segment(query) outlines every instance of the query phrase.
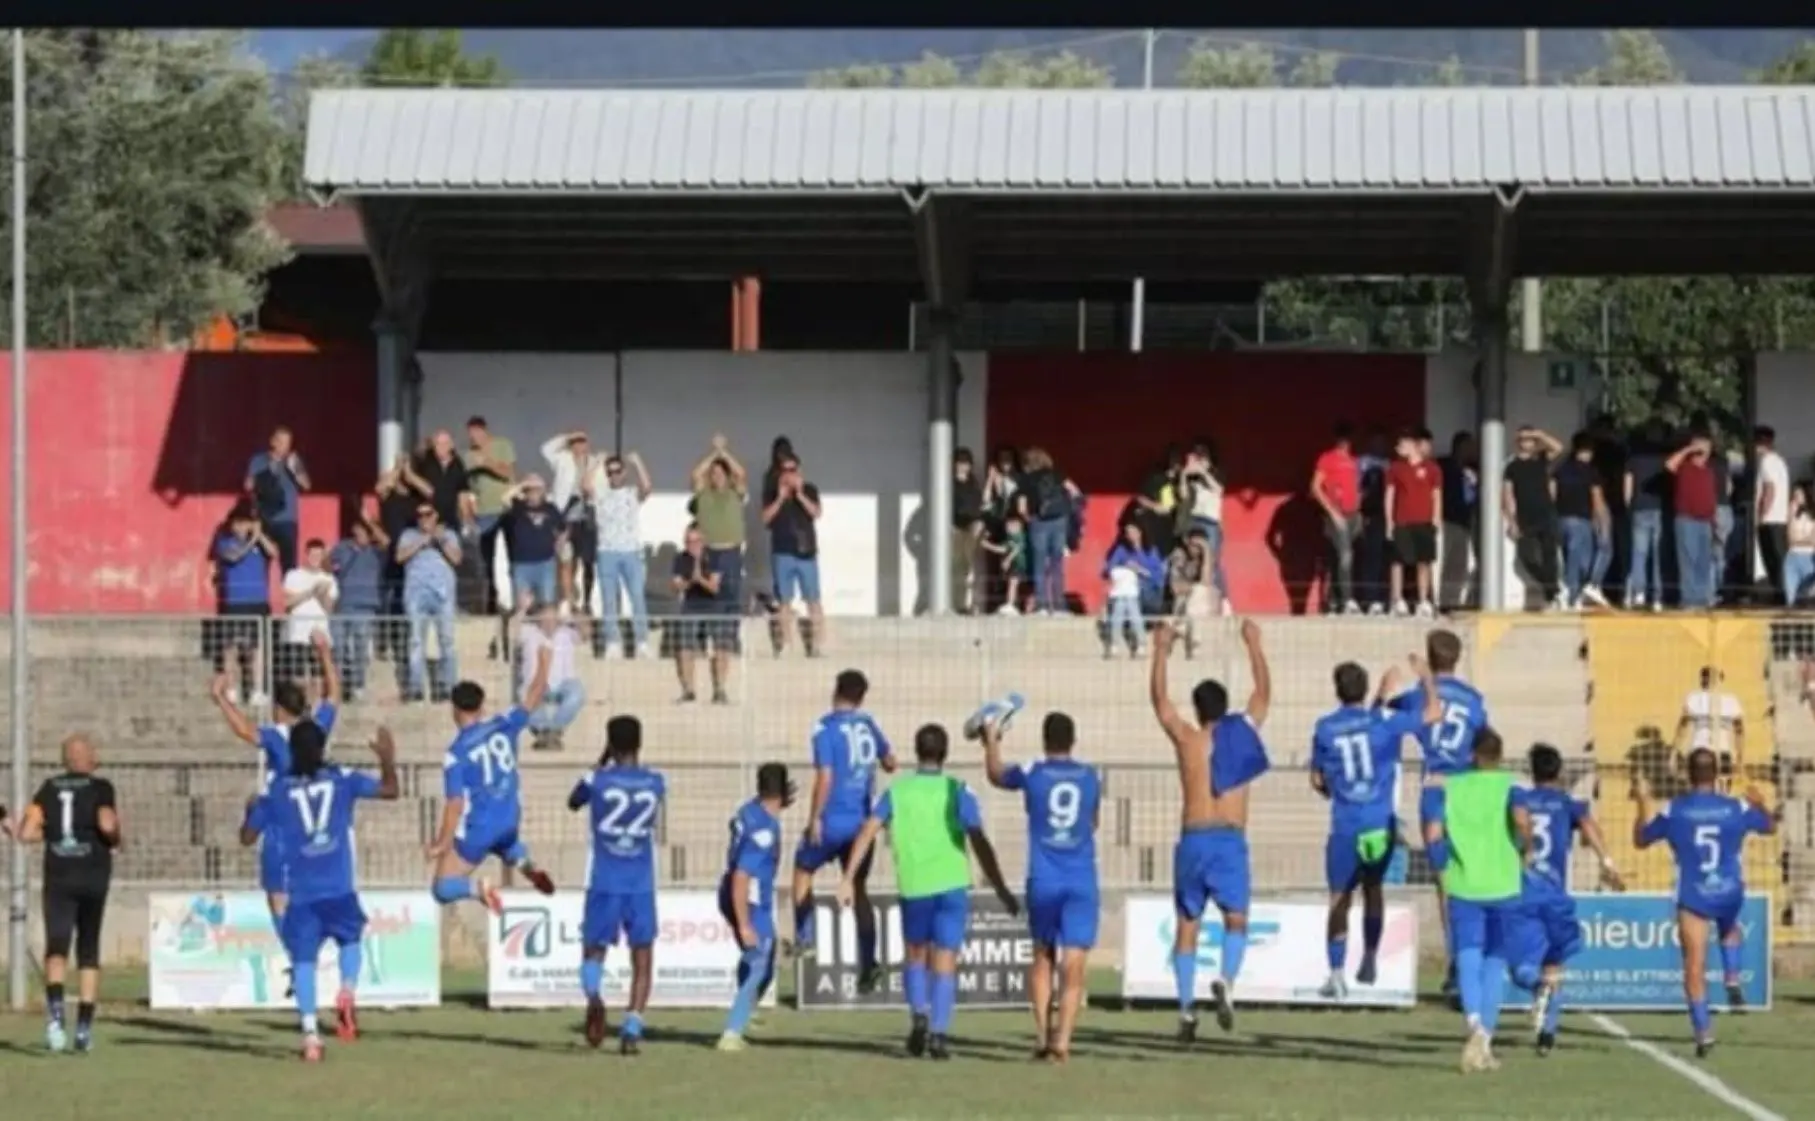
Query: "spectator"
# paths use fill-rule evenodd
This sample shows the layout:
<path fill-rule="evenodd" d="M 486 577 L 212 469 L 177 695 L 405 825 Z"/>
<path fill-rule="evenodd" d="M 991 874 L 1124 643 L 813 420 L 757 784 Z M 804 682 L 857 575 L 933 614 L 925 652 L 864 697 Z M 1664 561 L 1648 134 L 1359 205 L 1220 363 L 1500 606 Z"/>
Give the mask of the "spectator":
<path fill-rule="evenodd" d="M 401 667 L 407 656 L 408 629 L 403 620 L 403 567 L 394 557 L 395 545 L 403 532 L 414 525 L 420 497 L 405 480 L 410 458 L 400 454 L 392 467 L 379 475 L 374 488 L 376 503 L 376 522 L 386 538 L 386 563 L 381 585 L 381 603 L 376 646 Z"/>
<path fill-rule="evenodd" d="M 1670 474 L 1666 467 L 1665 437 L 1661 424 L 1653 420 L 1645 425 L 1627 461 L 1623 481 L 1623 490 L 1630 521 L 1630 550 L 1624 602 L 1626 608 L 1661 610 L 1663 603 L 1663 587 L 1661 567 L 1664 512 L 1670 489 Z"/>
<path fill-rule="evenodd" d="M 953 456 L 953 523 L 951 532 L 951 610 L 957 614 L 967 614 L 973 610 L 972 586 L 984 531 L 985 501 L 984 485 L 976 475 L 972 452 L 967 448 L 959 448 Z M 984 598 L 980 586 L 974 597 L 974 607 L 980 609 Z"/>
<path fill-rule="evenodd" d="M 563 550 L 571 570 L 562 584 L 571 602 L 589 611 L 595 581 L 598 545 L 597 532 L 590 505 L 580 493 L 583 480 L 587 478 L 596 462 L 587 434 L 583 430 L 556 435 L 544 443 L 540 450 L 552 473 L 548 494 L 549 501 L 567 523 L 567 548 Z"/>
<path fill-rule="evenodd" d="M 239 503 L 232 511 L 225 526 L 218 532 L 213 546 L 219 618 L 212 620 L 205 644 L 216 675 L 225 673 L 229 649 L 237 655 L 239 688 L 231 691 L 229 697 L 237 704 L 241 695 L 249 697 L 251 706 L 265 705 L 267 698 L 261 687 L 259 655 L 265 641 L 264 620 L 270 616 L 269 563 L 276 550 L 247 501 Z"/>
<path fill-rule="evenodd" d="M 407 468 L 406 480 L 419 498 L 428 500 L 435 508 L 439 524 L 476 543 L 476 534 L 472 530 L 472 494 L 464 463 L 456 453 L 453 438 L 447 430 L 438 430 Z M 460 566 L 474 561 L 465 554 L 469 551 L 462 548 L 460 560 L 455 561 L 456 593 L 459 589 Z M 477 574 L 469 570 L 467 584 L 475 591 Z"/>
<path fill-rule="evenodd" d="M 591 502 L 598 543 L 596 570 L 601 592 L 602 626 L 594 650 L 609 657 L 620 650 L 619 614 L 627 597 L 631 612 L 634 648 L 638 656 L 648 656 L 647 572 L 640 526 L 640 511 L 653 489 L 649 474 L 639 454 L 633 451 L 624 456 L 611 455 L 585 477 L 583 492 Z M 627 467 L 635 472 L 634 482 L 626 477 Z"/>
<path fill-rule="evenodd" d="M 1146 543 L 1138 522 L 1130 521 L 1123 525 L 1121 539 L 1109 550 L 1102 573 L 1108 584 L 1108 599 L 1103 635 L 1104 657 L 1110 658 L 1117 638 L 1125 638 L 1132 655 L 1140 656 L 1144 632 L 1143 615 L 1156 614 L 1166 577 L 1166 565 L 1159 553 Z"/>
<path fill-rule="evenodd" d="M 1563 446 L 1548 433 L 1527 424 L 1517 431 L 1514 458 L 1506 465 L 1503 490 L 1504 515 L 1509 536 L 1514 540 L 1517 559 L 1530 579 L 1539 587 L 1544 604 L 1559 609 L 1562 605 L 1558 568 L 1559 545 L 1552 468 Z"/>
<path fill-rule="evenodd" d="M 1386 514 L 1386 474 L 1391 462 L 1390 447 L 1386 433 L 1378 428 L 1371 428 L 1363 442 L 1361 455 L 1357 457 L 1360 485 L 1361 536 L 1355 566 L 1355 582 L 1361 604 L 1370 615 L 1384 615 L 1387 606 L 1388 526 Z"/>
<path fill-rule="evenodd" d="M 1630 537 L 1628 529 L 1630 514 L 1624 495 L 1624 478 L 1631 453 L 1630 442 L 1609 413 L 1597 412 L 1586 429 L 1593 442 L 1593 464 L 1596 470 L 1607 510 L 1606 539 L 1599 544 L 1605 558 L 1600 562 L 1602 577 L 1593 582 L 1605 597 L 1608 573 L 1619 572 L 1622 579 L 1630 566 L 1630 557 L 1625 555 Z"/>
<path fill-rule="evenodd" d="M 999 609 L 999 614 L 1016 615 L 1021 609 L 1023 598 L 1031 585 L 1032 563 L 1026 524 L 1018 513 L 1010 513 L 998 540 L 985 540 L 982 547 L 995 561 L 999 569 L 1004 589 L 1004 599 Z"/>
<path fill-rule="evenodd" d="M 705 545 L 705 561 L 719 577 L 711 604 L 717 614 L 739 616 L 743 606 L 742 584 L 745 536 L 744 506 L 747 500 L 747 472 L 731 451 L 727 437 L 715 433 L 708 451 L 691 472 L 693 495 L 690 508 Z"/>
<path fill-rule="evenodd" d="M 1815 512 L 1811 511 L 1809 489 L 1803 485 L 1797 485 L 1791 492 L 1790 519 L 1786 528 L 1786 549 L 1780 576 L 1784 603 L 1794 608 L 1804 600 L 1815 580 Z"/>
<path fill-rule="evenodd" d="M 699 652 L 707 651 L 715 704 L 726 704 L 729 700 L 726 690 L 730 658 L 739 651 L 738 618 L 728 618 L 720 608 L 725 580 L 724 569 L 714 562 L 704 534 L 697 523 L 687 527 L 681 552 L 677 555 L 670 575 L 681 617 L 665 629 L 665 637 L 676 662 L 682 704 L 695 701 L 695 665 Z"/>
<path fill-rule="evenodd" d="M 1675 510 L 1674 528 L 1681 606 L 1690 609 L 1709 609 L 1714 603 L 1715 548 L 1719 500 L 1711 436 L 1705 428 L 1693 431 L 1687 443 L 1668 458 L 1666 468 L 1674 478 Z"/>
<path fill-rule="evenodd" d="M 1145 541 L 1167 556 L 1180 540 L 1176 530 L 1176 478 L 1182 463 L 1182 455 L 1176 447 L 1168 447 L 1164 456 L 1146 476 L 1133 501 L 1135 508 L 1132 516 L 1140 523 Z"/>
<path fill-rule="evenodd" d="M 1353 452 L 1352 427 L 1343 421 L 1336 426 L 1332 443 L 1316 460 L 1310 486 L 1310 495 L 1322 510 L 1326 540 L 1329 546 L 1324 599 L 1325 610 L 1331 613 L 1358 614 L 1360 610 L 1354 587 L 1354 561 L 1360 526 L 1360 469 Z"/>
<path fill-rule="evenodd" d="M 1439 569 L 1439 607 L 1445 610 L 1466 606 L 1472 601 L 1471 574 L 1474 568 L 1474 547 L 1479 495 L 1478 452 L 1473 435 L 1467 432 L 1458 432 L 1453 435 L 1450 453 L 1439 463 L 1443 474 L 1442 517 Z"/>
<path fill-rule="evenodd" d="M 1706 749 L 1716 755 L 1723 788 L 1730 786 L 1733 774 L 1744 774 L 1745 723 L 1743 707 L 1738 697 L 1724 687 L 1724 674 L 1717 666 L 1709 665 L 1701 669 L 1697 688 L 1685 696 L 1673 739 L 1673 748 L 1679 767 L 1687 752 Z"/>
<path fill-rule="evenodd" d="M 1068 611 L 1063 570 L 1073 499 L 1079 492 L 1077 487 L 1057 470 L 1051 458 L 1041 447 L 1031 447 L 1024 455 L 1026 472 L 1017 482 L 1017 512 L 1027 526 L 1036 612 L 1040 614 L 1056 614 Z"/>
<path fill-rule="evenodd" d="M 560 600 L 557 566 L 557 553 L 568 527 L 555 506 L 547 501 L 547 490 L 541 476 L 531 473 L 507 491 L 505 512 L 500 523 L 514 559 L 511 573 L 514 601 L 518 604 L 555 604 Z"/>
<path fill-rule="evenodd" d="M 1008 597 L 1000 562 L 1004 553 L 1008 519 L 1019 508 L 1015 498 L 1022 468 L 1019 452 L 1011 446 L 997 449 L 984 479 L 985 541 L 989 546 L 986 558 L 986 587 L 976 609 L 980 612 L 1003 606 L 1019 606 Z"/>
<path fill-rule="evenodd" d="M 772 467 L 772 477 L 764 483 L 762 518 L 769 531 L 774 596 L 776 601 L 773 631 L 776 655 L 780 655 L 788 645 L 793 600 L 797 595 L 806 605 L 810 624 L 802 628 L 802 644 L 807 656 L 814 657 L 823 648 L 825 629 L 817 554 L 816 522 L 822 511 L 819 489 L 802 476 L 799 459 L 789 451 Z"/>
<path fill-rule="evenodd" d="M 344 699 L 353 700 L 366 688 L 368 666 L 374 639 L 373 620 L 383 609 L 385 571 L 389 563 L 390 539 L 383 527 L 363 517 L 353 523 L 350 537 L 339 541 L 329 553 L 328 566 L 339 586 L 333 625 L 336 661 L 342 672 Z"/>
<path fill-rule="evenodd" d="M 1601 473 L 1595 462 L 1595 438 L 1585 431 L 1573 437 L 1570 458 L 1558 464 L 1553 474 L 1553 490 L 1563 554 L 1564 606 L 1579 609 L 1585 602 L 1604 607 L 1609 605 L 1600 587 L 1610 560 L 1610 514 L 1601 485 Z"/>
<path fill-rule="evenodd" d="M 243 484 L 245 492 L 252 498 L 265 537 L 275 548 L 280 570 L 286 573 L 296 567 L 300 494 L 311 486 L 306 467 L 294 447 L 292 432 L 281 425 L 273 431 L 267 449 L 251 457 Z"/>
<path fill-rule="evenodd" d="M 1404 576 L 1407 569 L 1413 570 L 1417 597 L 1416 613 L 1422 618 L 1433 617 L 1433 569 L 1437 554 L 1436 527 L 1440 518 L 1441 472 L 1424 454 L 1426 445 L 1419 433 L 1407 431 L 1397 442 L 1397 457 L 1386 473 L 1385 511 L 1395 554 L 1388 573 L 1393 614 L 1402 616 L 1412 613 L 1404 594 Z"/>
<path fill-rule="evenodd" d="M 1733 447 L 1725 451 L 1715 450 L 1709 455 L 1709 466 L 1713 475 L 1716 501 L 1709 584 L 1711 594 L 1709 607 L 1723 602 L 1726 593 L 1730 551 L 1738 544 L 1734 532 L 1736 517 L 1733 500 L 1735 493 L 1734 476 L 1743 477 L 1745 466 L 1743 454 Z M 1707 422 L 1703 419 L 1700 426 L 1707 427 Z"/>
<path fill-rule="evenodd" d="M 306 545 L 300 566 L 285 573 L 282 584 L 286 614 L 285 637 L 279 652 L 277 677 L 305 686 L 321 677 L 321 668 L 314 644 L 315 634 L 330 634 L 329 616 L 333 613 L 339 593 L 338 583 L 332 573 L 325 569 L 326 545 L 319 539 L 311 539 Z"/>
<path fill-rule="evenodd" d="M 496 552 L 501 538 L 500 523 L 508 504 L 508 492 L 515 478 L 515 452 L 512 440 L 492 434 L 484 417 L 475 415 L 467 421 L 469 447 L 462 460 L 473 497 L 477 543 L 478 570 L 484 583 L 483 613 L 495 614 L 498 609 L 496 574 L 500 567 Z M 510 563 L 507 555 L 503 569 L 510 571 Z"/>
<path fill-rule="evenodd" d="M 404 700 L 420 700 L 427 696 L 440 699 L 457 679 L 457 656 L 454 634 L 456 576 L 463 554 L 458 536 L 443 525 L 436 507 L 425 499 L 417 508 L 417 525 L 405 531 L 396 542 L 396 556 L 405 571 L 403 600 L 409 627 L 408 673 L 405 679 Z M 426 632 L 431 626 L 435 629 L 439 658 L 439 685 L 428 682 L 426 660 Z"/>
<path fill-rule="evenodd" d="M 1787 465 L 1782 455 L 1775 448 L 1775 430 L 1769 426 L 1759 425 L 1754 431 L 1756 465 L 1754 505 L 1757 545 L 1767 581 L 1781 578 L 1785 569 L 1791 512 L 1791 489 Z M 1782 589 L 1788 595 L 1795 590 L 1785 585 Z"/>
<path fill-rule="evenodd" d="M 1214 447 L 1208 441 L 1200 441 L 1189 450 L 1182 466 L 1177 488 L 1178 504 L 1187 517 L 1186 530 L 1196 529 L 1205 532 L 1212 564 L 1211 577 L 1224 613 L 1229 611 L 1228 587 L 1224 561 L 1225 541 L 1222 524 L 1224 481 L 1216 460 Z"/>
<path fill-rule="evenodd" d="M 1193 529 L 1172 553 L 1168 562 L 1167 577 L 1175 622 L 1183 636 L 1186 658 L 1193 657 L 1198 640 L 1197 629 L 1200 623 L 1220 613 L 1221 609 L 1213 579 L 1215 560 L 1208 533 Z"/>
<path fill-rule="evenodd" d="M 577 672 L 576 652 L 580 637 L 566 619 L 566 613 L 551 600 L 532 603 L 526 598 L 518 601 L 518 618 L 524 618 L 533 608 L 535 621 L 520 626 L 518 646 L 519 660 L 518 697 L 528 697 L 541 650 L 551 650 L 546 688 L 539 705 L 530 715 L 529 726 L 534 733 L 532 746 L 538 750 L 563 747 L 563 733 L 577 718 L 585 702 L 585 691 Z"/>

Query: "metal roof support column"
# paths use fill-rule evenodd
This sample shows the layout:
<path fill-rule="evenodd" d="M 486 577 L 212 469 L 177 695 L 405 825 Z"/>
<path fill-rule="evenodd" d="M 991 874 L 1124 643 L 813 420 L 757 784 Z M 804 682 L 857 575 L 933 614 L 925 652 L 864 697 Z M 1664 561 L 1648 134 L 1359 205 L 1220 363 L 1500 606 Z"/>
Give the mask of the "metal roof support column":
<path fill-rule="evenodd" d="M 929 335 L 926 350 L 929 405 L 927 479 L 925 496 L 928 587 L 925 597 L 928 614 L 938 617 L 951 613 L 962 590 L 953 588 L 953 483 L 952 460 L 954 452 L 959 368 L 953 351 L 957 311 L 965 299 L 969 278 L 967 216 L 960 201 L 936 199 L 931 193 L 909 191 L 903 193 L 915 222 L 920 271 L 928 303 Z"/>
<path fill-rule="evenodd" d="M 1511 285 L 1512 218 L 1524 189 L 1496 188 L 1490 210 L 1477 225 L 1477 240 L 1470 254 L 1469 288 L 1477 349 L 1477 435 L 1479 454 L 1479 487 L 1477 547 L 1480 610 L 1503 611 L 1508 609 L 1506 581 L 1506 534 L 1502 493 L 1508 449 L 1506 441 L 1508 321 Z"/>
<path fill-rule="evenodd" d="M 409 236 L 409 203 L 360 201 L 359 211 L 383 308 L 372 328 L 376 337 L 377 379 L 376 395 L 378 471 L 386 471 L 409 446 L 410 429 L 414 427 L 418 376 L 414 351 L 425 313 L 430 279 L 426 265 Z"/>

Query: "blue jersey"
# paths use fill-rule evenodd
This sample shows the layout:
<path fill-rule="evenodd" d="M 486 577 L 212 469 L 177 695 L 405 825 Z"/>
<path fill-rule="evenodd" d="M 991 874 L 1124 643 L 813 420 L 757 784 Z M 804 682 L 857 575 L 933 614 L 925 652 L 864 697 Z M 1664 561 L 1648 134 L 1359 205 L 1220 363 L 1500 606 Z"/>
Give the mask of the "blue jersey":
<path fill-rule="evenodd" d="M 1485 702 L 1479 691 L 1465 681 L 1450 675 L 1437 677 L 1437 693 L 1442 706 L 1438 722 L 1420 729 L 1417 734 L 1425 775 L 1440 775 L 1460 772 L 1471 768 L 1474 739 L 1477 733 L 1489 724 Z M 1424 692 L 1421 686 L 1402 693 L 1390 702 L 1390 707 L 1397 712 L 1421 712 L 1424 706 Z"/>
<path fill-rule="evenodd" d="M 734 872 L 743 871 L 750 878 L 747 900 L 751 912 L 772 913 L 774 906 L 774 883 L 780 860 L 780 821 L 754 798 L 740 807 L 729 821 L 729 840 L 726 858 L 726 884 Z"/>
<path fill-rule="evenodd" d="M 1565 791 L 1549 787 L 1515 788 L 1512 805 L 1524 808 L 1529 816 L 1532 834 L 1532 852 L 1524 873 L 1524 898 L 1528 901 L 1539 901 L 1567 896 L 1569 892 L 1569 873 L 1574 835 L 1582 820 L 1589 815 L 1588 803 L 1572 797 Z"/>
<path fill-rule="evenodd" d="M 1225 715 L 1213 725 L 1209 739 L 1210 752 L 1209 765 L 1212 795 L 1217 797 L 1251 783 L 1270 768 L 1265 746 L 1256 727 L 1245 712 Z"/>
<path fill-rule="evenodd" d="M 1668 842 L 1678 868 L 1677 901 L 1694 909 L 1735 905 L 1745 896 L 1740 860 L 1746 834 L 1770 832 L 1773 820 L 1766 813 L 1730 796 L 1703 789 L 1675 798 L 1644 827 L 1642 835 L 1646 843 Z"/>
<path fill-rule="evenodd" d="M 1331 802 L 1332 832 L 1353 835 L 1391 827 L 1395 812 L 1401 741 L 1422 729 L 1422 712 L 1411 713 L 1356 705 L 1339 708 L 1318 720 L 1312 733 L 1311 766 L 1320 775 Z"/>
<path fill-rule="evenodd" d="M 1002 777 L 1007 788 L 1022 791 L 1028 822 L 1029 848 L 1028 883 L 1042 887 L 1080 887 L 1096 890 L 1098 879 L 1094 836 L 1101 797 L 1100 777 L 1093 768 L 1068 758 L 1042 760 L 1027 766 L 1011 766 Z"/>
<path fill-rule="evenodd" d="M 444 755 L 444 797 L 465 799 L 461 830 L 473 828 L 480 832 L 517 823 L 520 817 L 520 782 L 518 772 L 518 738 L 527 725 L 530 716 L 523 708 L 515 706 L 503 712 L 475 722 L 459 732 Z"/>
<path fill-rule="evenodd" d="M 355 871 L 354 804 L 358 799 L 379 797 L 380 781 L 372 775 L 329 766 L 309 777 L 286 775 L 265 795 L 263 813 L 267 828 L 276 836 L 284 854 L 289 899 L 292 906 L 356 895 Z"/>
<path fill-rule="evenodd" d="M 259 792 L 263 794 L 270 789 L 275 780 L 288 774 L 291 767 L 291 756 L 289 744 L 290 725 L 268 724 L 259 727 L 257 732 L 258 744 L 263 764 Z M 316 706 L 311 718 L 322 730 L 325 736 L 332 733 L 337 717 L 337 705 L 324 702 Z"/>
<path fill-rule="evenodd" d="M 811 744 L 814 768 L 831 772 L 831 786 L 823 811 L 823 820 L 860 822 L 869 815 L 872 804 L 875 774 L 880 761 L 891 756 L 891 747 L 878 725 L 867 713 L 853 710 L 833 710 L 820 719 L 813 729 Z"/>
<path fill-rule="evenodd" d="M 659 773 L 637 766 L 616 765 L 599 768 L 580 782 L 570 801 L 588 806 L 592 840 L 588 891 L 625 894 L 651 892 L 655 889 L 655 829 L 665 796 L 665 781 Z"/>

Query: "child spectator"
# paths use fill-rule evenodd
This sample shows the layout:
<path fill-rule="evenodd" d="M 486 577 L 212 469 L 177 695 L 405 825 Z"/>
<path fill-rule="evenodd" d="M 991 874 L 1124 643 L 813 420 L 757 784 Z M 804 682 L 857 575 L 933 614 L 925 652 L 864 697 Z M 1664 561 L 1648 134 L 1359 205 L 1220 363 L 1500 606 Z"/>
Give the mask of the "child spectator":
<path fill-rule="evenodd" d="M 1175 623 L 1183 637 L 1186 658 L 1193 657 L 1197 643 L 1196 628 L 1197 623 L 1220 613 L 1222 608 L 1221 598 L 1214 583 L 1215 555 L 1209 534 L 1201 529 L 1192 529 L 1168 561 L 1167 579 L 1172 597 Z"/>
<path fill-rule="evenodd" d="M 1151 605 L 1157 605 L 1160 591 L 1165 579 L 1165 564 L 1157 551 L 1146 545 L 1141 527 L 1130 520 L 1123 525 L 1121 538 L 1110 551 L 1105 562 L 1103 574 L 1109 585 L 1107 609 L 1103 633 L 1104 657 L 1109 658 L 1118 637 L 1125 636 L 1132 655 L 1139 658 L 1142 650 L 1143 616 Z"/>
<path fill-rule="evenodd" d="M 1018 614 L 1023 591 L 1028 585 L 1032 570 L 1026 523 L 1018 514 L 1010 513 L 1005 520 L 1000 540 L 986 540 L 981 547 L 995 559 L 1004 581 L 1005 595 L 998 613 L 1008 615 Z"/>

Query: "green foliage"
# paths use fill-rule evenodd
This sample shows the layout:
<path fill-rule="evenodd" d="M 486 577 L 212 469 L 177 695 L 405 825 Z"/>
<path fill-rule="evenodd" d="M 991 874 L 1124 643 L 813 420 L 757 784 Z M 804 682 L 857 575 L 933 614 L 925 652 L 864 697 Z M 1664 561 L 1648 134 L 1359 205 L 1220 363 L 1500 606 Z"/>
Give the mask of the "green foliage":
<path fill-rule="evenodd" d="M 255 310 L 265 273 L 287 258 L 262 218 L 285 173 L 285 132 L 267 74 L 246 62 L 240 37 L 218 32 L 163 36 L 134 31 L 28 32 L 28 326 L 31 346 L 136 348 L 180 346 L 218 315 L 239 316 Z M 0 57 L 0 122 L 11 118 L 11 56 Z M 9 204 L 0 215 L 0 245 L 11 240 Z M 11 159 L 0 173 L 0 194 L 11 192 Z"/>
<path fill-rule="evenodd" d="M 1020 52 L 999 52 L 986 56 L 969 75 L 964 74 L 955 61 L 927 52 L 918 60 L 896 68 L 885 64 L 864 64 L 816 72 L 808 77 L 807 86 L 820 89 L 901 88 L 950 88 L 962 86 L 988 88 L 1053 89 L 1107 88 L 1113 85 L 1113 73 L 1106 67 L 1067 50 L 1055 54 L 1036 57 Z"/>
<path fill-rule="evenodd" d="M 360 73 L 368 83 L 389 86 L 439 86 L 462 87 L 503 85 L 507 76 L 495 55 L 469 55 L 464 52 L 461 32 L 453 29 L 392 29 L 382 32 L 374 43 Z"/>
<path fill-rule="evenodd" d="M 279 186 L 283 201 L 301 201 L 306 197 L 302 177 L 310 94 L 317 90 L 356 87 L 359 82 L 359 73 L 349 65 L 329 56 L 308 56 L 298 61 L 287 74 L 281 76 L 277 93 L 277 110 L 285 133 Z"/>

